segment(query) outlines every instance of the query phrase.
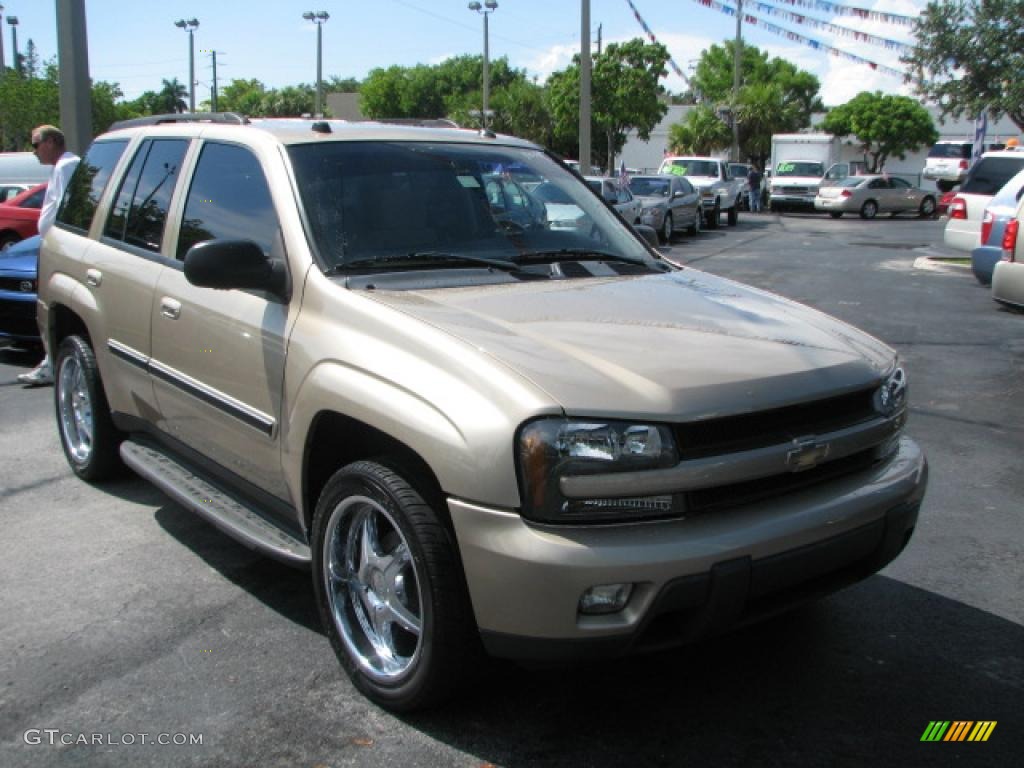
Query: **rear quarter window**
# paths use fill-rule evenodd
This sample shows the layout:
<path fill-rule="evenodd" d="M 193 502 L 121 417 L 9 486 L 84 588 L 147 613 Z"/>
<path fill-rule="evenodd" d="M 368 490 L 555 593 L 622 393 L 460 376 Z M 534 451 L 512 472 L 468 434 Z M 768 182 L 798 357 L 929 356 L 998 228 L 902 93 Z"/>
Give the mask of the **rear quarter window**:
<path fill-rule="evenodd" d="M 128 140 L 99 141 L 92 145 L 74 172 L 57 213 L 56 222 L 84 233 L 88 231 L 100 199 L 116 165 L 128 144 Z"/>
<path fill-rule="evenodd" d="M 968 143 L 962 143 L 958 144 L 937 144 L 932 147 L 928 154 L 928 158 L 949 159 L 970 159 L 972 152 L 972 144 Z"/>

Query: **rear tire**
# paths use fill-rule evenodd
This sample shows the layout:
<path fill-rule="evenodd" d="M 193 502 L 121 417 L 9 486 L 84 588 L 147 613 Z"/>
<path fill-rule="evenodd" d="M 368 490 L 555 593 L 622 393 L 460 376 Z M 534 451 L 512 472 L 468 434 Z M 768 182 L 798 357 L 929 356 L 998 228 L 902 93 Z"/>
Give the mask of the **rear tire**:
<path fill-rule="evenodd" d="M 860 212 L 861 219 L 874 219 L 878 212 L 878 206 L 876 202 L 872 200 L 867 200 L 862 206 Z"/>
<path fill-rule="evenodd" d="M 930 196 L 926 196 L 922 201 L 919 210 L 919 216 L 923 218 L 929 218 L 934 216 L 936 212 L 936 202 L 934 198 Z"/>
<path fill-rule="evenodd" d="M 389 467 L 370 461 L 358 461 L 339 470 L 330 478 L 318 501 L 313 522 L 313 567 L 314 589 L 322 622 L 339 660 L 357 689 L 377 704 L 394 712 L 407 712 L 439 703 L 453 694 L 483 655 L 453 538 L 438 513 L 406 479 Z"/>
<path fill-rule="evenodd" d="M 124 437 L 114 426 L 93 350 L 87 341 L 79 336 L 69 336 L 62 341 L 53 364 L 55 407 L 61 444 L 69 464 L 76 475 L 86 481 L 95 482 L 111 478 L 121 473 L 124 468 L 119 455 L 119 446 Z"/>

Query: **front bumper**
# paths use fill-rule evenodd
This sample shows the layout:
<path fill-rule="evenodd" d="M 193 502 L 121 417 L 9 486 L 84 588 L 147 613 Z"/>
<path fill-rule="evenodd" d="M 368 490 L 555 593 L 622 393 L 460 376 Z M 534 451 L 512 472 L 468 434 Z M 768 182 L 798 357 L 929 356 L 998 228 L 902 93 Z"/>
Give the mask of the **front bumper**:
<path fill-rule="evenodd" d="M 902 437 L 897 453 L 882 465 L 796 493 L 721 512 L 668 521 L 614 526 L 532 526 L 516 514 L 448 500 L 476 619 L 487 650 L 497 656 L 526 659 L 560 659 L 621 654 L 681 643 L 770 615 L 794 603 L 838 589 L 878 571 L 904 548 L 912 532 L 927 483 L 927 463 L 917 444 Z M 605 616 L 581 615 L 577 609 L 582 593 L 592 586 L 632 582 L 633 594 L 623 611 Z"/>
<path fill-rule="evenodd" d="M 39 330 L 36 317 L 37 297 L 35 292 L 18 292 L 0 289 L 0 338 L 9 339 L 17 341 L 29 341 L 38 342 L 40 338 Z M 36 279 L 33 274 L 31 280 Z"/>

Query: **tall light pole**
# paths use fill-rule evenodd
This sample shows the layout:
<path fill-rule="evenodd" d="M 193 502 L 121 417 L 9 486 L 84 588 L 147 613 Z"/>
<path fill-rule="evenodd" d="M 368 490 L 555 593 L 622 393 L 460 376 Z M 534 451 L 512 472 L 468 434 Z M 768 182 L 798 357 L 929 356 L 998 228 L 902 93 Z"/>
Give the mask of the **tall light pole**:
<path fill-rule="evenodd" d="M 4 55 L 3 43 L 2 34 L 0 34 L 0 78 L 2 78 L 5 70 Z M 0 3 L 0 25 L 2 25 L 3 17 L 4 6 Z"/>
<path fill-rule="evenodd" d="M 189 104 L 190 112 L 195 112 L 195 83 L 196 85 L 194 70 L 194 31 L 199 25 L 199 21 L 195 18 L 187 20 L 180 19 L 173 24 L 180 29 L 187 29 L 189 36 Z"/>
<path fill-rule="evenodd" d="M 18 17 L 8 15 L 7 22 L 11 26 L 12 44 L 12 69 L 19 73 L 21 72 L 21 68 L 19 60 L 17 40 L 17 27 L 19 23 Z"/>
<path fill-rule="evenodd" d="M 483 96 L 481 126 L 485 131 L 488 126 L 489 96 L 490 81 L 489 68 L 489 39 L 488 18 L 498 7 L 496 0 L 486 0 L 483 4 L 475 1 L 468 4 L 470 10 L 480 13 L 483 17 L 484 42 L 483 63 Z"/>
<path fill-rule="evenodd" d="M 315 110 L 315 117 L 322 117 L 322 26 L 329 18 L 329 14 L 323 10 L 318 12 L 306 12 L 302 14 L 303 18 L 316 24 L 317 28 L 317 76 Z"/>

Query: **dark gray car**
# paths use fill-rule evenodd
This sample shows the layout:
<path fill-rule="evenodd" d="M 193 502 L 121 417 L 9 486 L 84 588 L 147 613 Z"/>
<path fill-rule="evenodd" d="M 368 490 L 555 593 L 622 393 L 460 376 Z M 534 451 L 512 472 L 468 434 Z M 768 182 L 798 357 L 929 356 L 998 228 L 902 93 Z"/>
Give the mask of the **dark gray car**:
<path fill-rule="evenodd" d="M 665 175 L 652 175 L 650 176 L 633 176 L 630 182 L 630 190 L 641 203 L 641 222 L 655 229 L 663 242 L 668 242 L 674 232 L 684 227 L 692 236 L 700 232 L 703 214 L 700 194 L 685 177 Z"/>

